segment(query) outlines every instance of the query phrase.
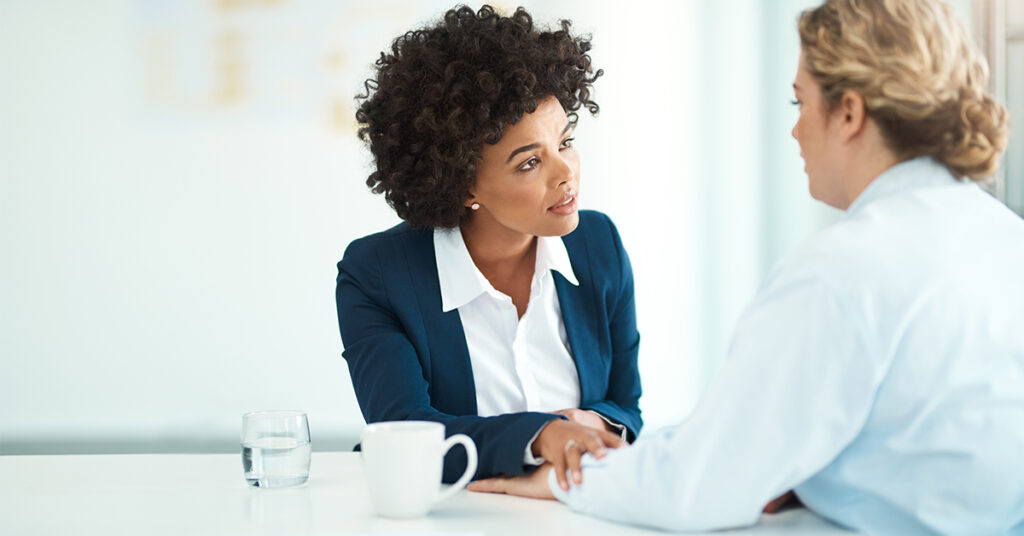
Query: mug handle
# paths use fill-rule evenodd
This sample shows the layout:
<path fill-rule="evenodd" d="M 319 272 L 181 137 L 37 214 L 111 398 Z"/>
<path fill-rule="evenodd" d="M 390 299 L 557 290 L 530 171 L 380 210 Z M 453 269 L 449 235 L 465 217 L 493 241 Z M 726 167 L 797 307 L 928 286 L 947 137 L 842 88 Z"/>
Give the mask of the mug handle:
<path fill-rule="evenodd" d="M 439 502 L 450 497 L 465 487 L 475 473 L 477 468 L 477 452 L 475 444 L 471 438 L 464 434 L 455 434 L 445 440 L 442 446 L 444 455 L 456 444 L 461 444 L 465 447 L 467 454 L 467 466 L 465 471 L 461 477 L 448 489 L 440 493 L 437 497 L 434 502 Z"/>

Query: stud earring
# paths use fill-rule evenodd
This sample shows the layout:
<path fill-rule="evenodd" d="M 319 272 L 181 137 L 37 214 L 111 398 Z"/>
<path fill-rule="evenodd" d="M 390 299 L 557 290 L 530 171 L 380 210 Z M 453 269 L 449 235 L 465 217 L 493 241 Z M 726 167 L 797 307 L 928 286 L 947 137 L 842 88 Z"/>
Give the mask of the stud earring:
<path fill-rule="evenodd" d="M 474 203 L 469 207 L 473 210 L 478 210 L 480 207 L 479 203 Z"/>

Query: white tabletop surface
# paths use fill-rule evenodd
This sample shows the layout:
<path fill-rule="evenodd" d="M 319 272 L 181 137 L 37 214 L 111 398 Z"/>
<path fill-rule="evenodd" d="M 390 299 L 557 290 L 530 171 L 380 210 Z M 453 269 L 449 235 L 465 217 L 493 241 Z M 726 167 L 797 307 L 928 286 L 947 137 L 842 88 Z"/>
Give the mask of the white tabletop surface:
<path fill-rule="evenodd" d="M 665 534 L 611 523 L 573 513 L 560 503 L 462 491 L 436 507 L 427 517 L 414 520 L 388 520 L 374 516 L 366 493 L 359 453 L 313 453 L 310 481 L 301 487 L 271 490 L 248 487 L 243 480 L 240 455 L 200 454 L 0 456 L 0 535 L 60 534 L 283 534 L 357 534 L 416 535 L 450 534 L 511 535 L 578 535 L 583 536 L 653 534 Z M 764 515 L 758 525 L 736 532 L 763 535 L 811 535 L 848 533 L 805 510 L 797 509 L 774 515 Z"/>

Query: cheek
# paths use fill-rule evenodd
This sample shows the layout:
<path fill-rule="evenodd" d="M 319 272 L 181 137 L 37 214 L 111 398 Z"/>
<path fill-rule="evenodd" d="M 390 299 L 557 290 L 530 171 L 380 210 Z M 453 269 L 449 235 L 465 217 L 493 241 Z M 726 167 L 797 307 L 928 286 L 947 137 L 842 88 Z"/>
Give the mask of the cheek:
<path fill-rule="evenodd" d="M 577 176 L 580 169 L 580 154 L 573 148 L 571 148 L 564 153 L 564 158 L 567 163 L 572 169 Z"/>
<path fill-rule="evenodd" d="M 543 201 L 545 194 L 542 182 L 536 176 L 518 176 L 506 182 L 503 188 L 496 188 L 489 192 L 488 198 L 494 206 L 493 210 L 511 215 L 530 211 Z"/>

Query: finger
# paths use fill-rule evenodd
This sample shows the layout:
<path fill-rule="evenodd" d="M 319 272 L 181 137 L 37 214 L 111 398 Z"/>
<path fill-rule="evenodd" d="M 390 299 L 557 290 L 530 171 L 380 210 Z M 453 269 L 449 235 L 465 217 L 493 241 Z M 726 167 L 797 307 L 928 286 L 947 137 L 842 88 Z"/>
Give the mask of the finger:
<path fill-rule="evenodd" d="M 555 454 L 553 460 L 549 460 L 552 464 L 559 487 L 564 491 L 569 491 L 569 485 L 566 476 L 566 457 L 565 450 L 562 451 Z"/>
<path fill-rule="evenodd" d="M 607 453 L 603 439 L 596 435 L 589 435 L 583 442 L 584 447 L 585 446 L 586 450 L 590 452 L 595 458 L 600 459 L 606 456 Z"/>
<path fill-rule="evenodd" d="M 770 501 L 763 509 L 763 513 L 774 513 L 778 511 L 788 504 L 795 496 L 793 491 L 790 491 Z"/>
<path fill-rule="evenodd" d="M 577 485 L 582 484 L 582 474 L 580 460 L 585 447 L 575 444 L 566 449 L 566 463 L 568 468 L 572 475 L 573 483 Z M 595 438 L 589 438 L 589 441 L 593 441 L 595 444 L 600 442 Z"/>
<path fill-rule="evenodd" d="M 470 491 L 488 493 L 505 493 L 505 491 L 507 484 L 503 478 L 490 478 L 471 482 L 467 487 Z"/>

